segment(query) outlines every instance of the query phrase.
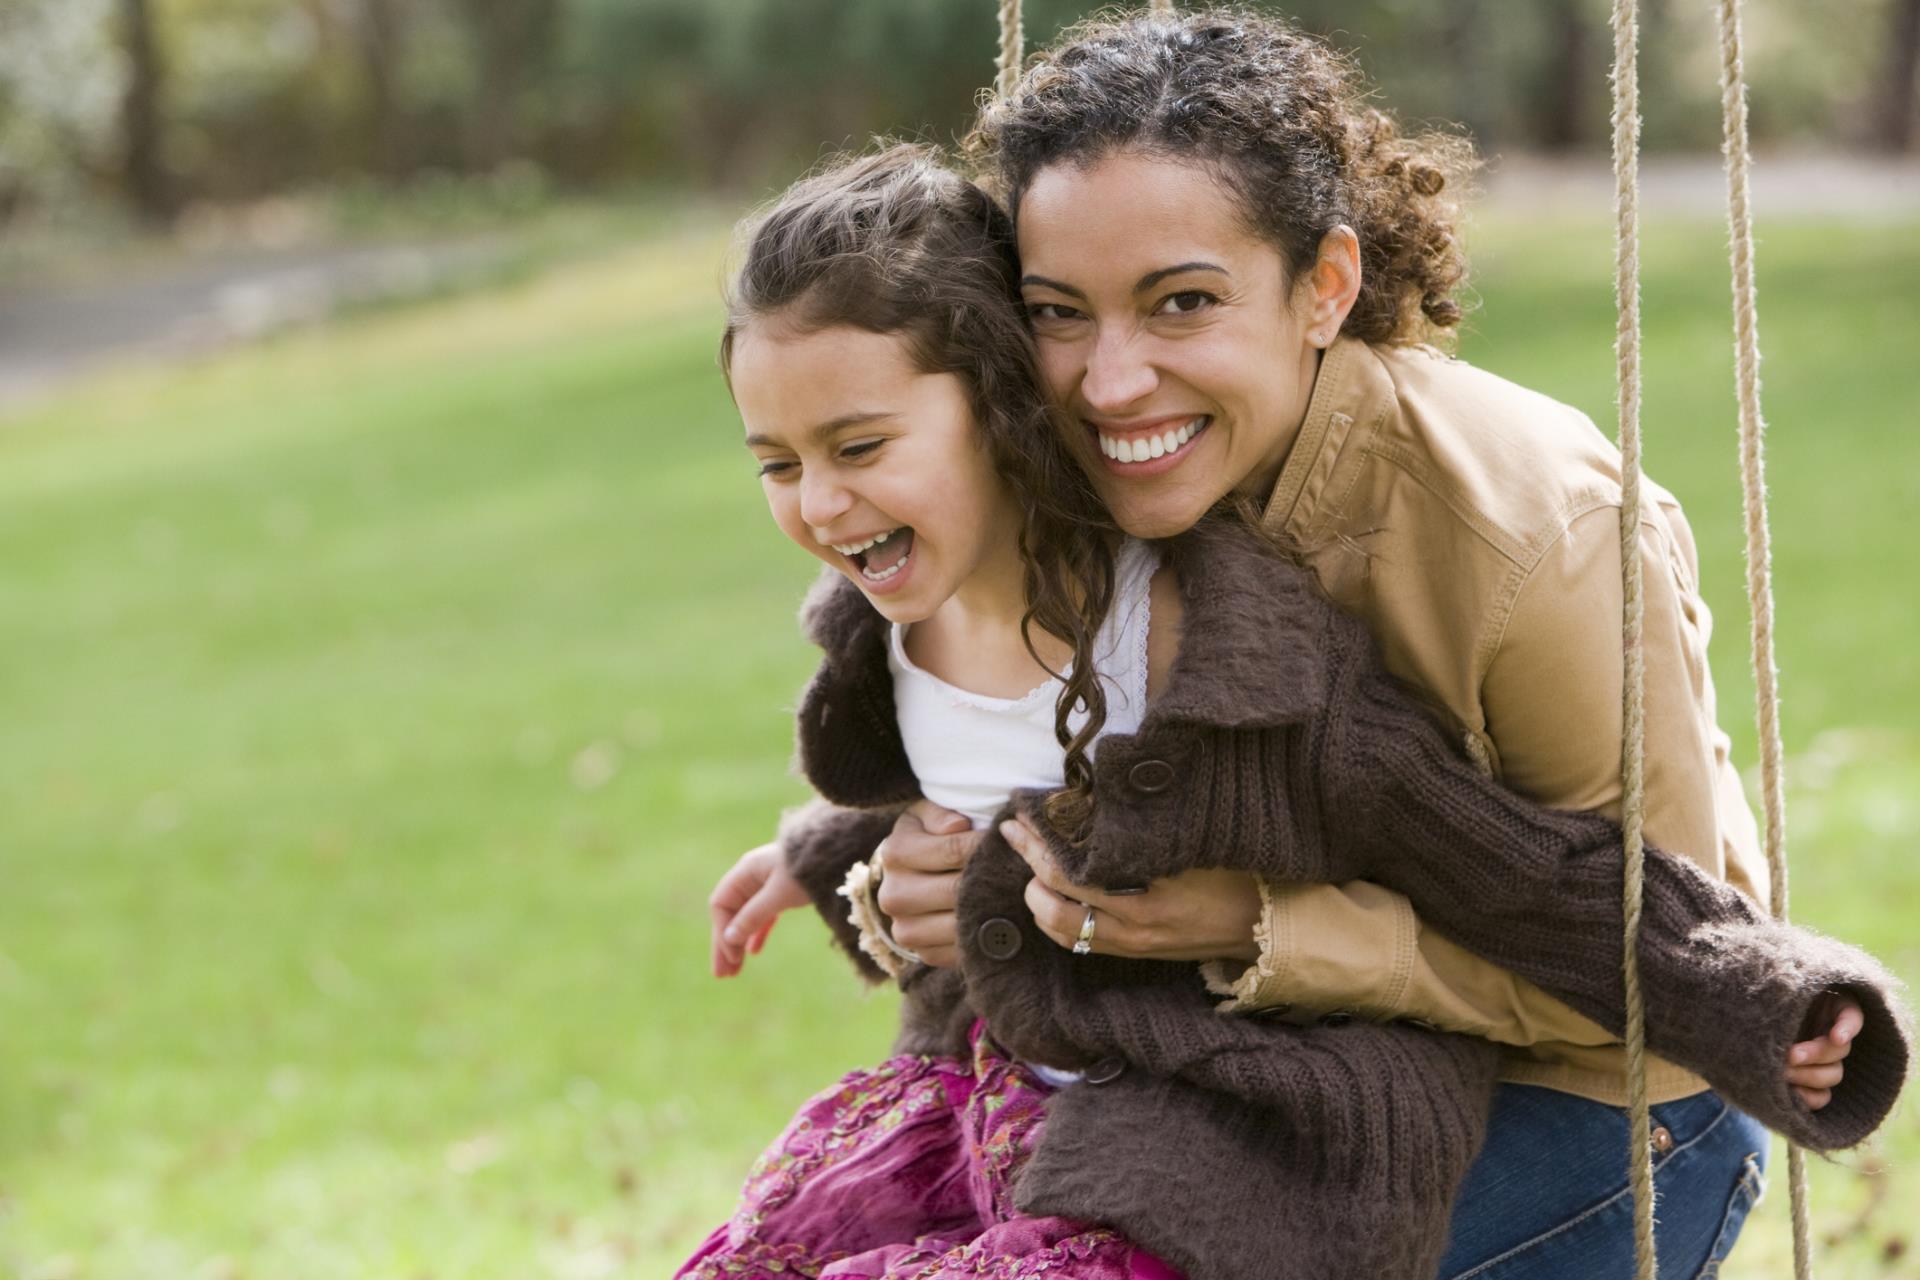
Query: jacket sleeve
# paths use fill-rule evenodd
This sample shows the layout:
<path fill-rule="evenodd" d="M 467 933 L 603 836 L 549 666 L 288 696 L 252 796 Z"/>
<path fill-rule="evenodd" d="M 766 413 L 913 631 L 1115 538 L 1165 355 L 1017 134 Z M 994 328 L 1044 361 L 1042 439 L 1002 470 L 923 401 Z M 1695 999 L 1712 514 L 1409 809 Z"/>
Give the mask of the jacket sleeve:
<path fill-rule="evenodd" d="M 1319 770 L 1324 813 L 1341 815 L 1328 829 L 1327 858 L 1310 878 L 1366 877 L 1407 894 L 1427 923 L 1473 953 L 1528 979 L 1617 1034 L 1625 1025 L 1625 1000 L 1621 975 L 1623 854 L 1620 827 L 1598 814 L 1544 809 L 1497 785 L 1460 757 L 1436 723 L 1382 670 L 1367 644 L 1354 643 L 1337 666 Z M 1731 1101 L 1799 1144 L 1823 1150 L 1855 1145 L 1878 1127 L 1899 1095 L 1909 1060 L 1909 1031 L 1897 981 L 1868 954 L 1768 917 L 1751 899 L 1687 860 L 1648 847 L 1640 955 L 1649 1048 L 1706 1078 Z M 1809 1111 L 1785 1082 L 1786 1050 L 1807 1032 L 1814 1003 L 1829 991 L 1845 993 L 1860 1003 L 1867 1020 L 1847 1059 L 1845 1079 L 1821 1111 Z"/>
<path fill-rule="evenodd" d="M 1217 1008 L 1223 1013 L 1277 1012 L 1301 1021 L 1329 1013 L 1351 1013 L 1376 1020 L 1403 1019 L 1504 1044 L 1527 1045 L 1549 1041 L 1595 1046 L 1617 1043 L 1617 1037 L 1530 982 L 1483 960 L 1422 924 L 1406 896 L 1366 880 L 1338 884 L 1293 884 L 1260 878 L 1262 913 L 1255 932 L 1261 953 L 1257 962 L 1209 961 L 1201 969 L 1210 991 L 1229 998 Z"/>
<path fill-rule="evenodd" d="M 1619 817 L 1622 677 L 1618 625 L 1621 609 L 1617 508 L 1605 505 L 1575 519 L 1521 580 L 1480 693 L 1487 729 L 1480 737 L 1510 788 L 1546 805 Z M 1295 886 L 1285 908 L 1285 928 L 1271 931 L 1276 950 L 1231 983 L 1241 1007 L 1345 1008 L 1379 1017 L 1408 1017 L 1515 1045 L 1549 1042 L 1595 1045 L 1600 1027 L 1535 985 L 1453 943 L 1416 917 L 1389 931 L 1376 900 L 1354 901 L 1349 886 Z M 1650 485 L 1650 511 L 1640 533 L 1646 565 L 1644 649 L 1649 717 L 1645 741 L 1648 840 L 1684 854 L 1708 873 L 1765 902 L 1767 878 L 1754 824 L 1715 713 L 1715 695 L 1706 655 L 1712 619 L 1696 589 L 1697 569 L 1691 534 L 1676 502 Z M 1334 939 L 1342 943 L 1339 961 L 1318 958 Z"/>
<path fill-rule="evenodd" d="M 840 891 L 851 869 L 870 858 L 881 841 L 889 834 L 902 807 L 863 809 L 841 807 L 818 798 L 783 815 L 777 838 L 791 874 L 802 884 L 837 944 L 854 963 L 863 980 L 874 985 L 889 979 L 862 947 L 860 930 L 850 917 L 851 902 Z"/>

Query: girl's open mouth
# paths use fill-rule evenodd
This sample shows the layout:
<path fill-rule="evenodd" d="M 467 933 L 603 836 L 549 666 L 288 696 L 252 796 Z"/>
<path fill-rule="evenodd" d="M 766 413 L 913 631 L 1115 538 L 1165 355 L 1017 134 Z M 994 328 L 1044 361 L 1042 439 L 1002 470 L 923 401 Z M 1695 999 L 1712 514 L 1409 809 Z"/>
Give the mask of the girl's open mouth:
<path fill-rule="evenodd" d="M 848 555 L 858 571 L 862 583 L 870 592 L 885 593 L 898 589 L 911 567 L 914 544 L 914 529 L 902 526 L 861 550 Z"/>

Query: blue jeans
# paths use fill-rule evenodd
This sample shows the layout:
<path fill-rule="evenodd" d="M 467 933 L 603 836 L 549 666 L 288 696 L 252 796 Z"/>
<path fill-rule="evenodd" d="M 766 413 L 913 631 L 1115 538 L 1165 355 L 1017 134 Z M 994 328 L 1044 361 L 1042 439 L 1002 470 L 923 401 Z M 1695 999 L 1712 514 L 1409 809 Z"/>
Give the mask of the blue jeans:
<path fill-rule="evenodd" d="M 1566 1277 L 1629 1278 L 1634 1274 L 1632 1205 L 1626 1170 L 1628 1123 L 1626 1111 L 1548 1088 L 1503 1083 L 1496 1093 L 1486 1145 L 1467 1174 L 1452 1218 L 1450 1239 L 1439 1275 L 1444 1280 L 1559 1280 Z M 1670 1147 L 1655 1154 L 1656 1242 L 1660 1280 L 1694 1280 L 1715 1275 L 1763 1188 L 1769 1134 L 1757 1122 L 1710 1091 L 1652 1107 L 1652 1123 L 1671 1135 Z"/>

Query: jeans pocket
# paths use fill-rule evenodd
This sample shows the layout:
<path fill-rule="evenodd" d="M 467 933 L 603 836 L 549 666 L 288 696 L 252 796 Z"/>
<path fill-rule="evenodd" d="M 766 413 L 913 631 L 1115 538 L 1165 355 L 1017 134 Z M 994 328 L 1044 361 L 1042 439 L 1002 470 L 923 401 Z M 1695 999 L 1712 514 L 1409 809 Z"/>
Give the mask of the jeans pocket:
<path fill-rule="evenodd" d="M 1730 1195 L 1720 1228 L 1708 1257 L 1696 1275 L 1696 1280 L 1714 1280 L 1731 1251 L 1749 1213 L 1764 1195 L 1765 1181 L 1759 1162 L 1760 1153 L 1754 1152 L 1744 1156 L 1741 1172 Z"/>

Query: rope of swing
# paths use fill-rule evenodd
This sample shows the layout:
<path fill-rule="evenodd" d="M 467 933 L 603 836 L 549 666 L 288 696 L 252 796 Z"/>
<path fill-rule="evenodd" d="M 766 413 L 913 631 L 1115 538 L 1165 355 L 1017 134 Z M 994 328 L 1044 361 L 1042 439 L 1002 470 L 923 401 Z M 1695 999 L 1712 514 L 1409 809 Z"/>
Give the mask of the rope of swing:
<path fill-rule="evenodd" d="M 1637 953 L 1644 898 L 1644 764 L 1645 690 L 1642 634 L 1644 610 L 1642 557 L 1638 533 L 1641 507 L 1640 416 L 1641 397 L 1638 200 L 1638 152 L 1640 125 L 1637 70 L 1637 0 L 1614 0 L 1612 21 L 1615 44 L 1613 75 L 1612 145 L 1616 188 L 1616 385 L 1622 481 L 1620 533 L 1623 573 L 1623 731 L 1621 763 L 1624 858 L 1623 909 L 1623 974 L 1626 1002 L 1625 1047 L 1630 1119 L 1629 1172 L 1632 1195 L 1637 1280 L 1657 1280 L 1650 1111 L 1647 1090 L 1644 1004 Z"/>
<path fill-rule="evenodd" d="M 1622 764 L 1625 851 L 1623 972 L 1627 999 L 1627 1082 L 1630 1099 L 1630 1181 L 1633 1189 L 1637 1280 L 1656 1280 L 1652 1159 L 1646 1080 L 1644 1007 L 1636 956 L 1644 881 L 1644 667 L 1641 637 L 1643 608 L 1640 545 L 1640 329 L 1638 271 L 1638 159 L 1637 0 L 1614 0 L 1613 148 L 1616 183 L 1616 353 L 1622 480 L 1621 538 L 1623 573 L 1624 726 Z M 1757 300 L 1749 190 L 1750 157 L 1741 41 L 1740 0 L 1719 0 L 1723 144 L 1726 165 L 1747 575 L 1772 914 L 1785 920 L 1787 912 L 1787 869 L 1784 851 L 1784 793 L 1773 624 L 1771 569 L 1758 376 Z M 1789 1174 L 1796 1280 L 1812 1276 L 1804 1156 L 1798 1146 L 1789 1145 Z"/>
<path fill-rule="evenodd" d="M 1757 296 L 1749 189 L 1750 157 L 1742 49 L 1740 0 L 1719 0 L 1718 21 L 1721 43 L 1723 146 L 1726 162 L 1740 447 L 1751 646 L 1761 764 L 1765 846 L 1771 881 L 1771 913 L 1783 921 L 1788 916 L 1788 870 L 1785 852 L 1785 806 L 1782 737 L 1779 722 L 1778 673 L 1774 651 L 1771 558 L 1758 369 Z M 1810 1280 L 1812 1272 L 1805 1158 L 1798 1145 L 1788 1144 L 1789 1182 L 1796 1280 Z"/>

